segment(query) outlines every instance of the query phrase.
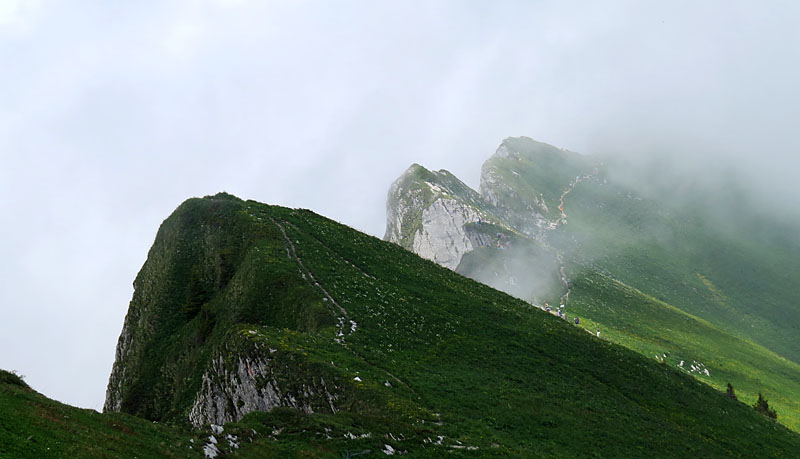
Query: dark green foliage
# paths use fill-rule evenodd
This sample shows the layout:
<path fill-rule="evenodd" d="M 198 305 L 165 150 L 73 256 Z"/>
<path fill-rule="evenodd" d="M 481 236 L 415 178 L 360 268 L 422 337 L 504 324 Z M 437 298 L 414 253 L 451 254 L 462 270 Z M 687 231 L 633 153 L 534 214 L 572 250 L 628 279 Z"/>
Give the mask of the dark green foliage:
<path fill-rule="evenodd" d="M 733 399 L 733 400 L 737 400 L 737 398 L 735 394 L 733 386 L 729 383 L 727 384 L 726 395 L 727 397 Z"/>
<path fill-rule="evenodd" d="M 187 318 L 190 319 L 194 317 L 200 310 L 203 304 L 207 303 L 210 299 L 213 292 L 213 287 L 203 280 L 198 270 L 193 270 L 192 274 L 189 281 L 188 290 L 186 296 L 186 301 L 183 307 L 183 311 Z"/>
<path fill-rule="evenodd" d="M 759 391 L 757 402 L 752 406 L 756 411 L 768 417 L 773 419 L 777 419 L 777 414 L 775 410 L 770 408 L 767 401 Z"/>
<path fill-rule="evenodd" d="M 13 371 L 9 372 L 4 370 L 0 370 L 0 384 L 7 384 L 19 386 L 23 388 L 28 388 L 28 385 L 24 381 L 22 377 Z"/>
<path fill-rule="evenodd" d="M 212 306 L 208 303 L 204 303 L 200 311 L 197 328 L 197 332 L 198 344 L 200 345 L 204 344 L 206 340 L 211 334 L 216 323 L 216 314 Z"/>
<path fill-rule="evenodd" d="M 18 377 L 0 369 L 0 459 L 76 458 L 184 458 L 203 457 L 202 451 L 197 446 L 191 447 L 190 438 L 197 445 L 201 441 L 198 434 L 119 413 L 101 414 L 91 410 L 74 408 L 46 398 L 28 387 Z"/>

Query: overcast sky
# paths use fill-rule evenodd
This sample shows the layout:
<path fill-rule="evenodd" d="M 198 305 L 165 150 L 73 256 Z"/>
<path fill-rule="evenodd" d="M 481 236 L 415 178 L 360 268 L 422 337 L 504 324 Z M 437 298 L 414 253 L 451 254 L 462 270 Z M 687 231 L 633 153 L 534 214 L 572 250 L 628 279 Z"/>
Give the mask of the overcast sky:
<path fill-rule="evenodd" d="M 377 236 L 384 235 L 384 199 L 390 183 L 415 161 L 433 169 L 446 168 L 476 188 L 481 165 L 505 137 L 524 135 L 578 152 L 666 157 L 678 163 L 736 163 L 753 172 L 752 181 L 794 193 L 800 143 L 797 133 L 800 71 L 800 3 L 773 1 L 577 1 L 349 1 L 211 0 L 112 2 L 104 1 L 0 0 L 0 213 L 2 220 L 0 279 L 0 368 L 18 370 L 40 393 L 74 405 L 100 409 L 134 279 L 162 221 L 186 198 L 224 191 L 263 202 L 310 209 Z"/>

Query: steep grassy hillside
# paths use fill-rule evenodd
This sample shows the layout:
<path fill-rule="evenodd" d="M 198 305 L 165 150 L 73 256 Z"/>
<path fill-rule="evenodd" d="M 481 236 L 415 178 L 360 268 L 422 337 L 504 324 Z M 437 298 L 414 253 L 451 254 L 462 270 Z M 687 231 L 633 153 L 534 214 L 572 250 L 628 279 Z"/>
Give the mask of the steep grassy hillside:
<path fill-rule="evenodd" d="M 500 214 L 517 228 L 530 228 L 535 212 L 549 219 L 556 219 L 561 214 L 558 208 L 563 188 L 577 176 L 594 171 L 600 165 L 594 159 L 524 137 L 505 139 L 496 153 L 482 165 L 480 193 L 497 207 Z"/>
<path fill-rule="evenodd" d="M 126 458 L 203 457 L 195 433 L 152 422 L 121 413 L 101 414 L 91 410 L 74 408 L 46 398 L 31 389 L 16 375 L 0 369 L 0 458 L 70 458 L 91 457 Z"/>
<path fill-rule="evenodd" d="M 644 454 L 720 456 L 751 453 L 781 456 L 800 449 L 800 436 L 674 368 L 595 337 L 528 304 L 424 260 L 400 248 L 304 210 L 291 210 L 222 195 L 186 201 L 162 226 L 137 283 L 110 384 L 108 406 L 162 421 L 185 423 L 198 406 L 243 414 L 250 401 L 234 390 L 254 373 L 270 376 L 255 380 L 256 388 L 298 411 L 277 410 L 267 414 L 251 414 L 225 428 L 245 439 L 250 428 L 259 433 L 237 450 L 240 455 L 303 453 L 323 457 L 342 457 L 345 449 L 379 451 L 392 449 L 435 458 L 446 453 L 487 456 L 574 456 L 579 455 L 640 456 Z"/>
<path fill-rule="evenodd" d="M 651 357 L 670 353 L 667 363 L 679 369 L 680 360 L 714 362 L 710 378 L 697 371 L 691 373 L 720 388 L 731 381 L 745 399 L 754 401 L 759 391 L 767 392 L 778 406 L 781 421 L 800 430 L 800 373 L 798 368 L 800 317 L 795 286 L 800 282 L 800 240 L 794 230 L 776 218 L 753 207 L 745 194 L 733 183 L 722 181 L 715 187 L 660 178 L 661 188 L 644 185 L 642 180 L 618 180 L 625 165 L 583 158 L 525 138 L 506 139 L 496 154 L 485 163 L 481 189 L 484 195 L 495 196 L 495 205 L 512 213 L 505 218 L 525 227 L 533 203 L 544 201 L 551 212 L 555 202 L 564 210 L 540 224 L 545 248 L 555 255 L 561 267 L 554 269 L 547 257 L 535 256 L 521 243 L 508 250 L 480 249 L 464 255 L 457 271 L 540 305 L 547 301 L 554 305 L 568 298 L 568 315 L 580 315 L 587 326 L 600 326 L 605 336 Z M 562 271 L 573 286 L 568 297 L 566 280 L 551 282 Z M 511 278 L 528 280 L 516 286 L 509 282 Z"/>
<path fill-rule="evenodd" d="M 754 341 L 796 362 L 800 362 L 800 310 L 796 288 L 800 279 L 800 243 L 792 231 L 773 221 L 758 218 L 745 207 L 736 207 L 736 202 L 714 201 L 700 196 L 690 205 L 677 206 L 666 199 L 659 201 L 642 197 L 625 188 L 596 181 L 580 183 L 568 197 L 569 223 L 564 229 L 573 244 L 562 244 L 575 260 L 590 260 L 614 277 L 690 313 L 706 319 L 733 333 Z M 731 215 L 719 214 L 727 210 L 737 214 Z"/>

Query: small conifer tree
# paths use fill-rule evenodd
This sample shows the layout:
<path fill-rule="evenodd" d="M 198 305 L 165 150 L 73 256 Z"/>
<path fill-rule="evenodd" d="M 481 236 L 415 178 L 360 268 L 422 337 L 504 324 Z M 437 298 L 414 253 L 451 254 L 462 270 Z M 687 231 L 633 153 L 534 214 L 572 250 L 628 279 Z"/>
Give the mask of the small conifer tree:
<path fill-rule="evenodd" d="M 774 409 L 770 409 L 767 401 L 759 391 L 757 402 L 752 406 L 755 410 L 773 419 L 777 419 L 777 414 Z"/>
<path fill-rule="evenodd" d="M 734 400 L 737 400 L 737 398 L 735 394 L 733 386 L 732 387 L 731 383 L 728 383 L 727 387 L 726 396 Z"/>

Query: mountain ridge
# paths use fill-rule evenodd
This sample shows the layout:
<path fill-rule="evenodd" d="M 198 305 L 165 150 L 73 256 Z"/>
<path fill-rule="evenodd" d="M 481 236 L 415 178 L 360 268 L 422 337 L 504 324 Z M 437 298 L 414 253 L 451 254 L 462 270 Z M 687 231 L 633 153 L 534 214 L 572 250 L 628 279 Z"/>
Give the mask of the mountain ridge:
<path fill-rule="evenodd" d="M 135 374 L 150 375 L 151 394 L 135 404 L 122 404 L 123 409 L 155 420 L 200 425 L 210 421 L 247 422 L 258 410 L 288 407 L 298 410 L 302 419 L 363 419 L 373 439 L 398 450 L 426 456 L 471 447 L 485 455 L 573 455 L 587 450 L 570 442 L 568 432 L 578 432 L 602 451 L 631 452 L 652 442 L 631 441 L 629 433 L 618 430 L 625 418 L 636 417 L 641 439 L 657 427 L 664 430 L 664 447 L 677 452 L 673 435 L 688 435 L 677 419 L 694 418 L 690 433 L 725 437 L 704 451 L 736 451 L 729 427 L 707 420 L 709 406 L 728 412 L 726 399 L 716 391 L 677 372 L 603 340 L 520 301 L 423 259 L 405 250 L 306 211 L 286 209 L 223 196 L 188 201 L 163 223 L 153 249 L 155 261 L 178 252 L 187 265 L 173 264 L 161 279 L 183 294 L 148 306 L 155 318 L 177 308 L 184 316 L 169 333 L 153 329 L 150 344 L 139 342 L 156 371 Z M 199 281 L 214 288 L 195 312 L 192 286 Z M 131 311 L 139 310 L 136 298 L 150 298 L 159 287 L 138 281 Z M 705 402 L 688 408 L 660 394 L 674 391 Z M 136 382 L 118 387 L 123 400 L 135 393 Z M 602 414 L 588 423 L 579 413 L 585 409 Z M 737 415 L 751 420 L 750 409 L 736 408 Z M 193 362 L 194 374 L 181 369 L 182 362 Z M 146 326 L 152 319 L 132 314 Z M 280 312 L 290 304 L 293 312 L 288 317 Z M 182 288 L 178 288 L 176 273 L 183 273 Z M 290 293 L 294 301 L 276 305 Z M 136 367 L 125 360 L 115 367 Z M 317 317 L 310 322 L 288 318 Z M 145 348 L 168 350 L 160 355 Z M 174 386 L 173 396 L 161 391 Z M 274 401 L 257 407 L 257 400 Z M 549 438 L 554 443 L 529 440 Z M 158 319 L 157 327 L 171 324 Z"/>
<path fill-rule="evenodd" d="M 770 397 L 780 399 L 783 422 L 800 429 L 800 386 L 796 385 L 798 348 L 791 346 L 791 324 L 800 317 L 791 299 L 791 286 L 800 280 L 800 274 L 777 242 L 757 242 L 763 235 L 731 228 L 715 232 L 713 225 L 721 225 L 744 213 L 734 195 L 710 201 L 705 197 L 688 206 L 684 201 L 659 201 L 618 180 L 620 164 L 600 158 L 583 157 L 525 137 L 505 139 L 483 166 L 479 193 L 492 198 L 491 211 L 513 238 L 497 232 L 489 243 L 461 252 L 459 264 L 451 269 L 545 308 L 548 302 L 553 315 L 566 303 L 565 317 L 579 316 L 588 330 L 603 330 L 603 335 L 660 361 L 663 354 L 682 355 L 683 359 L 666 358 L 679 370 L 684 360 L 704 355 L 703 360 L 715 362 L 708 382 L 721 389 L 729 382 L 746 386 L 739 392 L 749 398 L 768 385 Z M 715 326 L 714 330 L 694 327 L 687 333 L 680 330 L 681 315 L 658 312 L 662 304 Z M 774 309 L 756 308 L 738 298 L 759 291 Z M 453 246 L 446 236 L 457 231 L 452 228 L 440 228 L 436 234 L 445 235 L 428 243 L 446 252 Z M 719 327 L 731 349 L 719 349 L 702 334 L 716 335 Z M 748 280 L 736 271 L 749 264 L 768 272 Z M 483 224 L 463 214 L 464 230 Z M 664 320 L 661 330 L 642 311 L 649 311 Z M 705 202 L 713 203 L 714 221 L 706 217 Z M 613 281 L 634 287 L 635 293 L 613 287 Z M 772 266 L 771 259 L 756 250 L 780 260 L 781 271 Z M 432 260 L 407 242 L 402 246 Z M 619 313 L 616 302 L 627 304 L 626 314 Z M 607 286 L 600 289 L 587 287 L 586 282 Z M 402 201 L 402 196 L 386 203 L 390 207 Z M 731 281 L 750 285 L 748 292 Z M 787 240 L 776 231 L 776 241 Z M 782 284 L 769 287 L 778 278 Z M 786 315 L 778 320 L 778 309 Z M 729 371 L 739 365 L 739 373 Z M 745 253 L 741 247 L 754 247 Z"/>

